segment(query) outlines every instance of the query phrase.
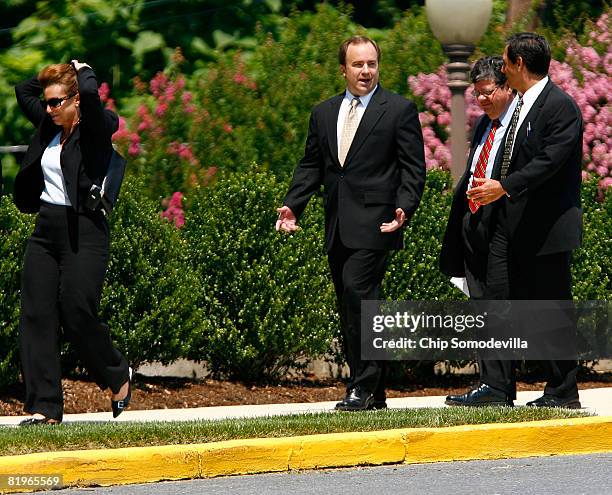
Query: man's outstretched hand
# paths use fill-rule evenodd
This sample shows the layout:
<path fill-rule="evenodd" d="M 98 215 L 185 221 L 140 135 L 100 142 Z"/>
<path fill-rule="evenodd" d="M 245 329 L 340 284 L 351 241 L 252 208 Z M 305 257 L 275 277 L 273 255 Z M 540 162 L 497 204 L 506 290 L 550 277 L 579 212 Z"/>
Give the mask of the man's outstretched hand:
<path fill-rule="evenodd" d="M 406 217 L 404 211 L 400 208 L 395 209 L 395 219 L 387 223 L 383 223 L 380 227 L 380 231 L 384 233 L 388 233 L 393 232 L 400 228 L 404 223 L 406 221 Z"/>
<path fill-rule="evenodd" d="M 294 214 L 290 208 L 286 206 L 284 206 L 276 209 L 279 214 L 278 219 L 275 226 L 276 231 L 282 231 L 290 233 L 295 232 L 298 228 L 297 224 L 297 220 Z"/>

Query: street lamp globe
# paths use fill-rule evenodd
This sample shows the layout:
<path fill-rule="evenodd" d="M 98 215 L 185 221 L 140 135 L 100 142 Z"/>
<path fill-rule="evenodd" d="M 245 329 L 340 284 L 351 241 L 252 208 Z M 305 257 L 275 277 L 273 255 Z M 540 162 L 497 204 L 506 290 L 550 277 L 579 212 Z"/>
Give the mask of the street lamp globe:
<path fill-rule="evenodd" d="M 492 12 L 492 0 L 426 0 L 425 5 L 427 17 L 432 31 L 436 37 L 443 45 L 454 44 L 474 45 L 486 31 Z"/>

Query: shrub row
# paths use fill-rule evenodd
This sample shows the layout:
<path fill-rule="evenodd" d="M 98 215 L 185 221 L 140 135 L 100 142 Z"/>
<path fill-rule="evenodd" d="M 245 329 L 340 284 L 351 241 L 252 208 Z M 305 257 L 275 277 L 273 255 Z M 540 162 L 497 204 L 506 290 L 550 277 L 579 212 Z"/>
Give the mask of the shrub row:
<path fill-rule="evenodd" d="M 323 245 L 323 216 L 320 198 L 315 198 L 300 223 L 302 229 L 292 236 L 274 232 L 275 207 L 280 205 L 287 184 L 266 173 L 227 175 L 209 187 L 197 188 L 186 198 L 185 227 L 178 231 L 173 224 L 161 218 L 154 203 L 144 196 L 141 182 L 128 180 L 117 208 L 113 213 L 111 256 L 101 306 L 101 318 L 110 325 L 115 341 L 134 366 L 153 359 L 167 363 L 180 357 L 206 361 L 216 375 L 246 380 L 280 377 L 290 367 L 303 366 L 304 360 L 332 352 L 338 331 L 334 296 Z M 386 296 L 395 299 L 454 299 L 460 295 L 437 270 L 437 256 L 450 205 L 449 176 L 442 171 L 429 171 L 424 199 L 405 235 L 405 249 L 394 254 L 384 285 Z M 33 226 L 33 217 L 19 214 L 6 196 L 0 206 L 0 387 L 14 382 L 19 374 L 17 339 L 20 271 L 26 240 Z M 602 202 L 597 202 L 597 185 L 593 180 L 583 188 L 585 230 L 584 247 L 576 253 L 574 268 L 574 292 L 576 299 L 609 299 L 612 275 L 612 193 Z M 75 354 L 64 347 L 64 367 L 68 373 L 80 365 Z"/>

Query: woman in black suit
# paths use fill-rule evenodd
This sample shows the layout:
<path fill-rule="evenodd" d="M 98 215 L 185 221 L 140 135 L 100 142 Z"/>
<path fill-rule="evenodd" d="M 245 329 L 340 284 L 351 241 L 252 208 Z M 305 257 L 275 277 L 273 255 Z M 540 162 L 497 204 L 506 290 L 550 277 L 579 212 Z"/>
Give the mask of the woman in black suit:
<path fill-rule="evenodd" d="M 92 186 L 99 186 L 105 176 L 112 148 L 111 137 L 118 127 L 118 115 L 103 108 L 99 99 L 97 82 L 93 70 L 86 64 L 74 61 L 70 64 L 54 64 L 43 69 L 37 76 L 16 86 L 17 101 L 24 114 L 37 128 L 15 180 L 14 201 L 21 212 L 38 213 L 33 234 L 28 241 L 23 265 L 19 338 L 22 369 L 26 390 L 24 410 L 34 415 L 21 424 L 55 424 L 61 422 L 63 414 L 63 400 L 58 342 L 58 330 L 60 326 L 75 345 L 87 368 L 102 389 L 110 388 L 112 392 L 111 407 L 116 418 L 128 404 L 131 397 L 130 370 L 126 359 L 113 347 L 108 327 L 98 321 L 97 315 L 109 251 L 109 226 L 101 208 L 89 207 L 87 199 Z"/>

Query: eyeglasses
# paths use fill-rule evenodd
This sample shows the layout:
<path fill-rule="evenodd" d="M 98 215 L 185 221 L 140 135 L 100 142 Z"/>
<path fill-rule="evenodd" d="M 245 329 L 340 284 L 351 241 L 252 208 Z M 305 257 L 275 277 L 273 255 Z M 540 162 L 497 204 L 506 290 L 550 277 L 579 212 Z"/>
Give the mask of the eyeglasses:
<path fill-rule="evenodd" d="M 43 100 L 43 103 L 51 108 L 57 108 L 62 106 L 64 102 L 65 101 L 75 96 L 76 92 L 61 98 L 55 97 L 57 98 L 51 98 L 47 100 Z"/>
<path fill-rule="evenodd" d="M 497 85 L 494 89 L 487 91 L 480 92 L 476 90 L 472 91 L 472 96 L 477 99 L 478 97 L 482 96 L 486 98 L 490 98 L 499 88 Z"/>

